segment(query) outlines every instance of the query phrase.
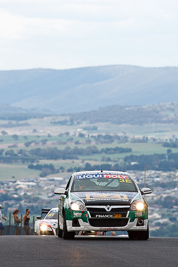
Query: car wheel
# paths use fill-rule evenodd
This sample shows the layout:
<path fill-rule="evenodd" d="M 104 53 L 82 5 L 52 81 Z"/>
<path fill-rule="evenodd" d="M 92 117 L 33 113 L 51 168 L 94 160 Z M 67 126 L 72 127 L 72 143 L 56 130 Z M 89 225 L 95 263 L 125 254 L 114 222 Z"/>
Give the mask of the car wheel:
<path fill-rule="evenodd" d="M 74 239 L 75 233 L 76 232 L 68 232 L 67 230 L 66 219 L 64 215 L 63 222 L 63 226 L 62 237 L 65 239 Z"/>
<path fill-rule="evenodd" d="M 143 240 L 148 240 L 149 238 L 149 226 L 146 231 L 128 231 L 128 235 L 130 239 Z"/>
<path fill-rule="evenodd" d="M 60 229 L 59 218 L 59 214 L 58 216 L 58 223 L 57 234 L 59 238 L 62 237 L 62 232 L 64 232 Z"/>
<path fill-rule="evenodd" d="M 140 232 L 138 238 L 140 240 L 148 240 L 149 238 L 149 228 L 147 228 L 147 231 Z"/>
<path fill-rule="evenodd" d="M 129 239 L 137 239 L 137 232 L 135 231 L 128 231 L 128 235 Z"/>

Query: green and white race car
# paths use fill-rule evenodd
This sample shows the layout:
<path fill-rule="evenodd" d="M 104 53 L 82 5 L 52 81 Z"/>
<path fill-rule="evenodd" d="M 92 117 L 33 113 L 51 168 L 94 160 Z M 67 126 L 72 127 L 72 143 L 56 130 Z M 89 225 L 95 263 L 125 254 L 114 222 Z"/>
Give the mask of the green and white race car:
<path fill-rule="evenodd" d="M 140 189 L 137 185 L 126 172 L 102 171 L 88 171 L 86 172 L 79 172 L 73 173 L 68 182 L 66 189 L 60 188 L 55 189 L 54 193 L 59 195 L 58 227 L 57 232 L 59 237 L 63 237 L 65 239 L 73 239 L 75 235 L 75 232 L 84 231 L 101 231 L 105 232 L 110 231 L 127 231 L 129 238 L 134 239 L 147 240 L 149 237 L 148 210 L 148 206 L 143 195 L 152 193 L 151 189 L 147 188 Z"/>

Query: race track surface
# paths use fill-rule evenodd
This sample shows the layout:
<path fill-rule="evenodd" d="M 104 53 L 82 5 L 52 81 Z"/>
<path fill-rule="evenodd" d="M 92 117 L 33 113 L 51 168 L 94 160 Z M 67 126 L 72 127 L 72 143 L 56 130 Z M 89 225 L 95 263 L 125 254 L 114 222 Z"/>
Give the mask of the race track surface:
<path fill-rule="evenodd" d="M 73 240 L 64 240 L 61 238 L 49 236 L 0 236 L 0 267 L 18 266 L 19 267 L 38 267 L 75 266 L 108 267 L 112 266 L 131 267 L 159 267 L 178 266 L 178 238 L 151 238 L 147 241 L 132 241 L 127 238 L 77 238 Z"/>

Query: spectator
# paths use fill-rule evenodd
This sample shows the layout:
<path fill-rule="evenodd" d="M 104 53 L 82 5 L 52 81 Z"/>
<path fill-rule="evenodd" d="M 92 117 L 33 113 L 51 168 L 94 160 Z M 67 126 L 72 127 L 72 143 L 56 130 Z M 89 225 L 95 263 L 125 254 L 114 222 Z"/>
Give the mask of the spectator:
<path fill-rule="evenodd" d="M 19 235 L 20 234 L 19 223 L 22 221 L 18 218 L 17 214 L 18 216 L 19 210 L 17 209 L 15 209 L 13 213 L 14 220 L 15 230 L 15 235 Z"/>
<path fill-rule="evenodd" d="M 29 218 L 30 210 L 28 209 L 26 209 L 26 213 L 23 218 L 23 226 L 25 234 L 25 235 L 29 235 L 30 233 L 30 228 L 29 224 L 30 216 Z"/>
<path fill-rule="evenodd" d="M 6 222 L 6 218 L 2 215 L 1 209 L 3 209 L 2 205 L 0 203 L 0 235 L 2 235 L 2 231 L 4 228 L 2 223 L 2 219 L 4 219 Z"/>

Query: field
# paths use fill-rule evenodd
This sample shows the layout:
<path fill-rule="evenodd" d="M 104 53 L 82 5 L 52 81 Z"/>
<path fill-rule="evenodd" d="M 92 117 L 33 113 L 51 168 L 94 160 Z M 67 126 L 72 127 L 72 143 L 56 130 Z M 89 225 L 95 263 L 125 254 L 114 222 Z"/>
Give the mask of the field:
<path fill-rule="evenodd" d="M 29 125 L 14 127 L 0 127 L 0 150 L 3 150 L 3 155 L 10 150 L 13 150 L 15 154 L 22 150 L 29 151 L 36 148 L 45 149 L 55 147 L 62 151 L 67 147 L 72 149 L 75 147 L 85 149 L 89 146 L 96 146 L 100 150 L 106 148 L 113 148 L 117 147 L 124 148 L 129 148 L 133 150 L 128 153 L 117 153 L 109 154 L 99 153 L 88 155 L 78 155 L 78 159 L 61 159 L 53 160 L 39 159 L 37 164 L 53 164 L 55 168 L 60 169 L 61 170 L 57 173 L 49 175 L 58 177 L 71 175 L 66 170 L 71 167 L 83 167 L 87 163 L 99 165 L 105 163 L 115 164 L 121 162 L 124 157 L 131 154 L 138 155 L 166 154 L 168 148 L 162 146 L 162 143 L 178 136 L 178 129 L 176 124 L 161 124 L 139 125 L 117 125 L 106 123 L 98 123 L 93 125 L 86 122 L 72 125 L 61 125 L 50 123 L 56 121 L 63 120 L 67 117 L 56 117 L 55 116 L 36 119 L 32 119 L 25 121 Z M 0 162 L 0 180 L 6 180 L 39 177 L 40 172 L 39 170 L 29 169 L 27 163 L 15 163 L 7 164 Z M 121 137 L 121 140 L 115 140 L 111 142 L 98 142 L 95 137 L 98 135 L 117 135 Z M 10 122 L 1 120 L 0 125 L 8 125 Z M 148 137 L 148 142 L 139 142 L 144 137 Z M 178 148 L 171 148 L 172 153 L 178 153 Z M 95 126 L 96 130 L 90 130 L 91 126 Z M 127 141 L 123 141 L 125 137 L 127 137 Z M 104 157 L 110 157 L 106 161 Z"/>
<path fill-rule="evenodd" d="M 40 172 L 36 170 L 32 170 L 28 169 L 26 165 L 16 164 L 0 164 L 0 181 L 7 180 L 19 180 L 25 178 L 34 178 L 38 176 Z"/>

